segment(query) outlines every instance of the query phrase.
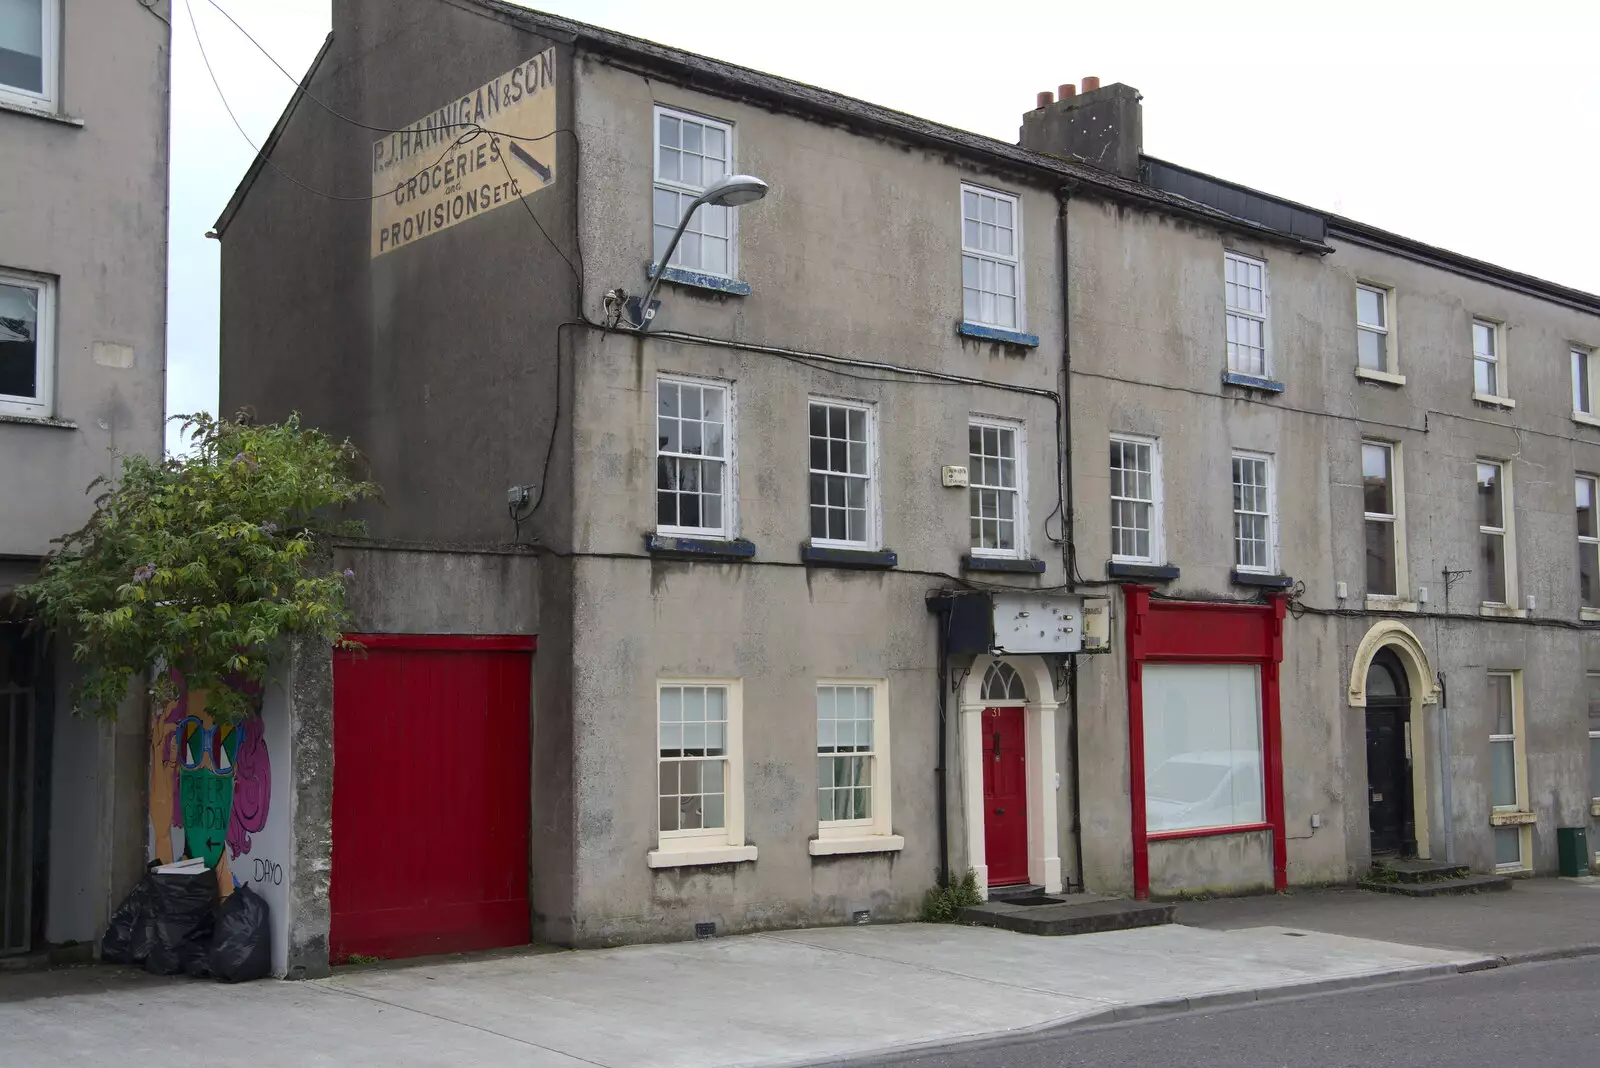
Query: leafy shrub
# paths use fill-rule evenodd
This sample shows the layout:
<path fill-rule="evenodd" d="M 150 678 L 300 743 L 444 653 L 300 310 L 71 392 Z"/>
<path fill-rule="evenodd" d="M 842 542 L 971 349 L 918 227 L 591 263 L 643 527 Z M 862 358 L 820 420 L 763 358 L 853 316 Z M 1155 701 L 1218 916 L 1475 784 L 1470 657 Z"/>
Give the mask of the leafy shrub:
<path fill-rule="evenodd" d="M 249 695 L 264 682 L 269 647 L 282 635 L 314 635 L 338 644 L 349 620 L 344 604 L 345 586 L 354 574 L 316 574 L 311 564 L 319 535 L 359 532 L 359 524 L 341 523 L 331 514 L 344 505 L 375 495 L 376 487 L 356 476 L 360 455 L 348 441 L 340 443 L 290 417 L 281 424 L 252 425 L 245 417 L 225 421 L 203 413 L 179 417 L 192 446 L 189 454 L 154 460 L 141 455 L 122 455 L 116 476 L 95 479 L 88 491 L 103 487 L 87 525 L 57 540 L 38 581 L 16 591 L 41 621 L 66 633 L 81 671 L 72 693 L 74 712 L 112 718 L 134 680 L 154 671 L 154 696 L 163 703 L 174 699 L 179 683 L 208 692 L 207 709 L 219 721 L 236 721 L 252 713 Z"/>
<path fill-rule="evenodd" d="M 975 870 L 969 868 L 959 881 L 943 886 L 932 887 L 926 893 L 922 906 L 921 917 L 924 922 L 937 923 L 954 922 L 964 909 L 980 905 L 983 899 L 977 887 Z"/>

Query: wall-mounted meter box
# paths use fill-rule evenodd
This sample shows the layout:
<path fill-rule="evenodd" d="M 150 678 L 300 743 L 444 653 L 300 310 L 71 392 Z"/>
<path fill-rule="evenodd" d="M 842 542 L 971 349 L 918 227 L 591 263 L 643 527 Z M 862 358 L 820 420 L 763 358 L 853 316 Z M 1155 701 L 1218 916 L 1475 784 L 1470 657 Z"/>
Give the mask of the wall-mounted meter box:
<path fill-rule="evenodd" d="M 1087 653 L 1111 652 L 1110 615 L 1110 598 L 1091 597 L 1083 600 L 1083 635 L 1082 650 Z"/>
<path fill-rule="evenodd" d="M 1083 598 L 1075 597 L 1021 593 L 995 593 L 993 597 L 994 651 L 1017 654 L 1046 653 L 1074 653 L 1082 650 Z"/>

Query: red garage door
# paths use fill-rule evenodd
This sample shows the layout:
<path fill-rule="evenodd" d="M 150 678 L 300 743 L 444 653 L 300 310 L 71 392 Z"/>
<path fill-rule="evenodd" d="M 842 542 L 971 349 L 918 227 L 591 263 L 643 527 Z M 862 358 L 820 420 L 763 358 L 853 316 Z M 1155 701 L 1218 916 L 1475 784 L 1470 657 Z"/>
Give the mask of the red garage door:
<path fill-rule="evenodd" d="M 352 635 L 366 650 L 335 655 L 330 959 L 337 964 L 356 954 L 393 958 L 525 944 L 531 936 L 527 893 L 529 854 L 529 699 L 533 638 L 516 636 Z"/>

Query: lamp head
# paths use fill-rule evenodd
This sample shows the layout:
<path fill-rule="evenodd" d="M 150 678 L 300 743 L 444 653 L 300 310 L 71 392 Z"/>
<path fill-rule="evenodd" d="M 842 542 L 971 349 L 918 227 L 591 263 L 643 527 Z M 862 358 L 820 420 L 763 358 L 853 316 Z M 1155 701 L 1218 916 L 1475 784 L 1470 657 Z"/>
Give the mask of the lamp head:
<path fill-rule="evenodd" d="M 739 174 L 726 176 L 716 182 L 705 191 L 703 197 L 704 203 L 732 207 L 738 207 L 761 199 L 768 193 L 769 185 L 759 178 L 751 175 Z"/>

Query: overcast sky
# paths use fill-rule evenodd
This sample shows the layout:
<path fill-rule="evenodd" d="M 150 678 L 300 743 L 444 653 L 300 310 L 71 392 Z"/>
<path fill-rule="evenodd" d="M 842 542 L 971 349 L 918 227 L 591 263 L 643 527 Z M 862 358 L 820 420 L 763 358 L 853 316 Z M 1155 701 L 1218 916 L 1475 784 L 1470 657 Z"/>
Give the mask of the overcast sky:
<path fill-rule="evenodd" d="M 1574 287 L 1600 293 L 1600 59 L 1600 5 L 1588 0 L 1463 0 L 1314 5 L 1283 0 L 1143 0 L 1136 4 L 1013 1 L 983 4 L 922 0 L 808 0 L 803 4 L 746 3 L 744 12 L 711 18 L 705 5 L 619 0 L 549 0 L 532 6 L 809 83 L 1011 142 L 1037 91 L 1090 75 L 1135 86 L 1144 95 L 1144 148 L 1149 154 Z M 228 102 L 256 145 L 264 140 L 294 87 L 204 0 L 174 0 L 168 412 L 214 410 L 217 400 L 218 245 L 204 237 L 255 154 L 230 121 L 201 62 L 192 25 L 197 27 Z M 308 66 L 330 25 L 330 0 L 216 0 L 296 76 Z M 374 101 L 368 122 L 401 125 L 417 116 L 385 113 Z"/>

